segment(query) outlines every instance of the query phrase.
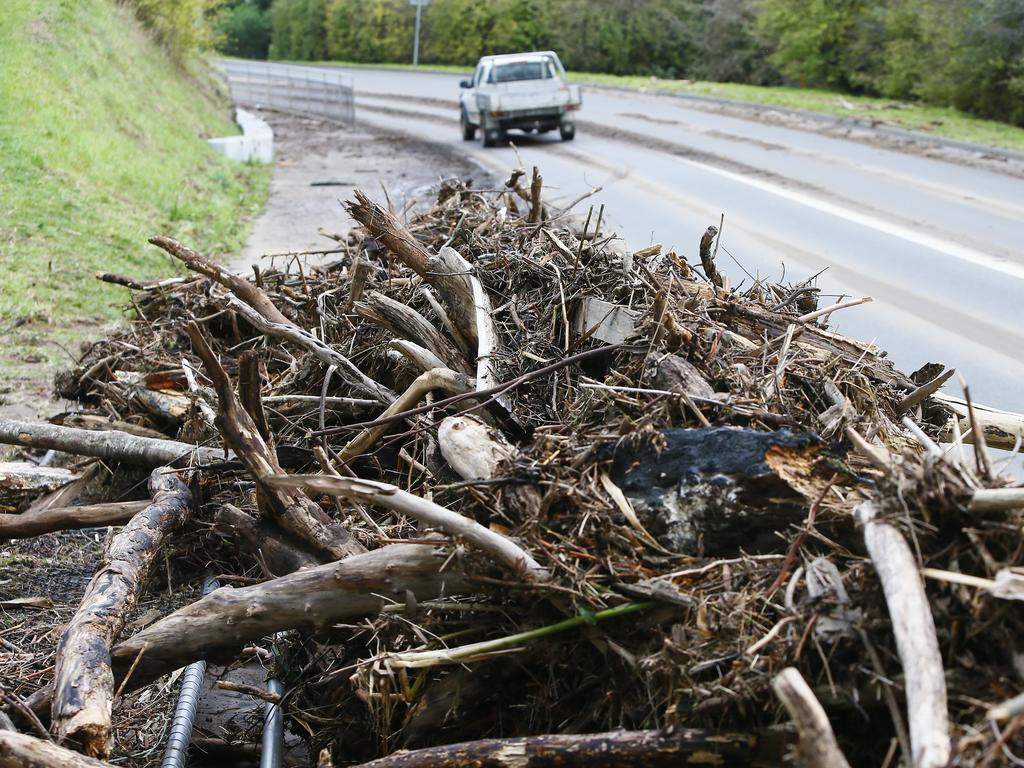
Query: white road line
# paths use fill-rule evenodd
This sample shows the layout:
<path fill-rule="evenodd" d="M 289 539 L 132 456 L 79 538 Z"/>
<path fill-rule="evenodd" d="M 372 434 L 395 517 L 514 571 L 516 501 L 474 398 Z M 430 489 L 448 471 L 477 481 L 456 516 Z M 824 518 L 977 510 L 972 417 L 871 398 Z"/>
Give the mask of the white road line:
<path fill-rule="evenodd" d="M 825 201 L 794 190 L 790 190 L 775 184 L 684 158 L 672 157 L 677 162 L 704 171 L 711 172 L 728 179 L 811 208 L 939 252 L 970 264 L 1001 273 L 1024 281 L 1024 266 L 1002 258 L 896 224 Z"/>

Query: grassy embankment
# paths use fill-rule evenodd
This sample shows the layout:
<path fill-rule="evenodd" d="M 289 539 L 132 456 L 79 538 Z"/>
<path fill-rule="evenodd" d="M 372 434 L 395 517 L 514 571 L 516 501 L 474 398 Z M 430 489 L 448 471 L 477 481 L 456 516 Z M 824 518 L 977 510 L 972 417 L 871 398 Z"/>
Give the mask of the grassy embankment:
<path fill-rule="evenodd" d="M 940 137 L 1024 152 L 1024 130 L 1004 123 L 973 117 L 955 109 L 936 107 L 887 99 L 846 95 L 826 90 L 785 87 L 767 87 L 728 83 L 669 80 L 638 76 L 619 76 L 594 73 L 569 72 L 570 80 L 581 83 L 653 92 L 660 91 L 708 96 L 747 103 L 816 112 L 838 117 L 874 121 L 890 126 Z M 322 62 L 328 64 L 355 68 L 362 67 L 446 72 L 469 75 L 473 67 L 436 65 L 368 64 L 341 62 Z"/>
<path fill-rule="evenodd" d="M 0 349 L 0 404 L 30 382 L 38 385 L 40 366 L 68 364 L 79 340 L 98 334 L 99 326 L 120 316 L 127 301 L 126 291 L 93 279 L 97 269 L 148 278 L 179 272 L 179 266 L 145 241 L 154 234 L 172 234 L 211 254 L 237 252 L 265 199 L 270 170 L 228 161 L 212 151 L 205 138 L 236 133 L 226 98 L 202 67 L 182 68 L 150 41 L 129 10 L 112 0 L 38 1 L 10 4 L 0 16 L 0 227 L 0 329 L 6 341 Z"/>

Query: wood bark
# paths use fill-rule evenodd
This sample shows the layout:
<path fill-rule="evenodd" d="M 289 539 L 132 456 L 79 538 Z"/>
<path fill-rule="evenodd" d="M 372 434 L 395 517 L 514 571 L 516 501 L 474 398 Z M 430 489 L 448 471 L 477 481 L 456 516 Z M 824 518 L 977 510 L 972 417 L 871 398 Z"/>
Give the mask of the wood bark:
<path fill-rule="evenodd" d="M 904 672 L 909 727 L 912 752 L 912 765 L 916 768 L 941 768 L 949 762 L 951 749 L 945 676 L 933 618 L 916 560 L 901 533 L 892 525 L 875 519 L 877 511 L 872 503 L 866 501 L 854 510 L 858 519 L 863 525 L 865 544 L 883 588 L 898 652 Z"/>
<path fill-rule="evenodd" d="M 0 539 L 26 538 L 50 532 L 110 525 L 119 525 L 128 521 L 136 514 L 144 510 L 151 503 L 148 501 L 130 501 L 66 507 L 52 507 L 37 511 L 30 510 L 20 514 L 0 514 Z"/>
<path fill-rule="evenodd" d="M 269 511 L 280 525 L 300 540 L 334 560 L 365 551 L 345 529 L 332 521 L 320 507 L 299 490 L 267 487 L 264 478 L 284 474 L 276 456 L 269 448 L 250 417 L 242 407 L 227 375 L 217 360 L 197 324 L 190 323 L 187 330 L 195 352 L 201 359 L 218 395 L 220 412 L 217 421 L 226 442 L 231 446 L 264 491 Z"/>
<path fill-rule="evenodd" d="M 800 740 L 799 747 L 803 765 L 807 768 L 849 768 L 849 764 L 839 746 L 825 711 L 804 679 L 795 668 L 789 667 L 781 671 L 773 680 L 772 684 L 776 694 L 797 726 Z"/>
<path fill-rule="evenodd" d="M 378 240 L 405 264 L 423 278 L 429 281 L 428 266 L 430 255 L 427 249 L 412 236 L 393 215 L 372 201 L 359 189 L 354 192 L 355 201 L 346 202 L 345 206 L 350 215 L 369 232 L 371 236 Z"/>
<path fill-rule="evenodd" d="M 0 420 L 0 443 L 39 449 L 52 449 L 72 454 L 90 456 L 137 465 L 154 467 L 187 465 L 191 463 L 206 464 L 222 462 L 235 457 L 221 449 L 200 447 L 177 441 L 140 437 L 116 430 L 96 431 L 46 424 L 37 424 L 8 420 Z"/>
<path fill-rule="evenodd" d="M 285 575 L 303 568 L 314 567 L 320 564 L 316 558 L 299 547 L 297 542 L 290 541 L 284 532 L 265 522 L 258 520 L 232 505 L 225 504 L 217 512 L 215 516 L 217 533 L 230 536 L 236 540 L 242 548 L 254 555 L 275 576 Z"/>
<path fill-rule="evenodd" d="M 157 468 L 150 476 L 149 487 L 154 501 L 137 514 L 113 540 L 102 563 L 87 588 L 81 604 L 64 633 L 57 648 L 54 676 L 55 692 L 51 709 L 52 729 L 61 742 L 71 742 L 87 756 L 106 758 L 111 753 L 112 741 L 110 729 L 114 684 L 110 663 L 110 649 L 136 605 L 156 557 L 166 538 L 187 519 L 192 501 L 190 490 L 176 475 Z"/>
<path fill-rule="evenodd" d="M 362 764 L 359 768 L 565 768 L 569 766 L 586 766 L 590 768 L 675 768 L 682 765 L 733 766 L 750 766 L 758 751 L 758 738 L 751 735 L 716 733 L 694 729 L 676 728 L 669 732 L 655 731 L 617 731 L 593 734 L 558 734 L 502 739 L 489 739 L 394 753 L 390 756 Z"/>
<path fill-rule="evenodd" d="M 440 570 L 448 556 L 433 546 L 414 544 L 396 544 L 318 567 L 301 570 L 254 586 L 236 589 L 224 587 L 173 613 L 115 647 L 113 654 L 115 672 L 120 678 L 142 652 L 142 656 L 127 685 L 131 690 L 197 659 L 217 660 L 232 657 L 246 642 L 287 629 L 316 630 L 344 620 L 378 613 L 389 601 L 405 601 L 407 589 L 422 601 L 466 591 L 468 581 L 455 569 Z"/>
<path fill-rule="evenodd" d="M 31 736 L 7 730 L 0 732 L 0 768 L 111 768 L 109 763 L 86 756 L 44 740 Z"/>
<path fill-rule="evenodd" d="M 244 302 L 254 309 L 270 322 L 288 325 L 294 325 L 276 306 L 264 292 L 251 282 L 229 271 L 222 266 L 206 258 L 174 239 L 163 236 L 150 238 L 149 242 L 155 245 L 181 261 L 192 271 L 202 274 L 223 286 Z"/>

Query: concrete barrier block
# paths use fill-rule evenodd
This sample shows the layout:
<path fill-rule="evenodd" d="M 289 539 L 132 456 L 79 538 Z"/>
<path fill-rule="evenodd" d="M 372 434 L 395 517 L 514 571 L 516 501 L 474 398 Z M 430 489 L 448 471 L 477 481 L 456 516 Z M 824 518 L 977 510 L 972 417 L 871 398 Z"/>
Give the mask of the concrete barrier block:
<path fill-rule="evenodd" d="M 273 159 L 273 131 L 267 123 L 254 114 L 239 108 L 236 112 L 236 122 L 242 131 L 241 135 L 208 139 L 209 143 L 216 151 L 232 159 L 244 162 L 253 162 L 270 163 Z"/>

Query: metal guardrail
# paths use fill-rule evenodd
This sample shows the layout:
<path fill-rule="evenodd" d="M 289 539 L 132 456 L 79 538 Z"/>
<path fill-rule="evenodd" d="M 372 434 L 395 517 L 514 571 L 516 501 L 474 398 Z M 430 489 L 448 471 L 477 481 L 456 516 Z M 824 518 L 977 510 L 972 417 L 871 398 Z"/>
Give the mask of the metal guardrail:
<path fill-rule="evenodd" d="M 236 104 L 322 118 L 353 126 L 355 121 L 353 82 L 349 76 L 326 69 L 295 65 L 251 61 L 221 60 L 219 65 L 227 80 Z"/>

